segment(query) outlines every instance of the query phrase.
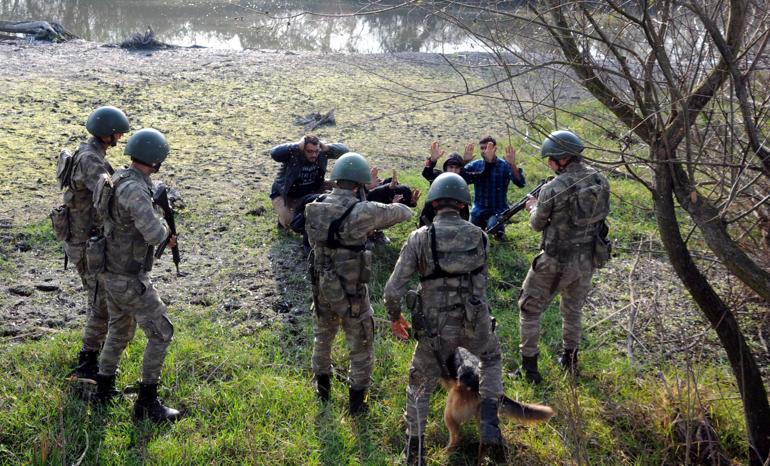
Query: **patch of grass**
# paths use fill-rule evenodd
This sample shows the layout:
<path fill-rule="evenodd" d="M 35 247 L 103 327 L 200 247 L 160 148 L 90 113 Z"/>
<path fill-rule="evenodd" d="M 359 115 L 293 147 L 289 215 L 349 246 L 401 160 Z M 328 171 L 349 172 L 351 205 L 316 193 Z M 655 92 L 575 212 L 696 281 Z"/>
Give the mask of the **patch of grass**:
<path fill-rule="evenodd" d="M 158 178 L 168 179 L 183 192 L 189 208 L 178 219 L 183 251 L 201 260 L 184 266 L 205 268 L 216 288 L 199 290 L 184 282 L 160 282 L 160 295 L 174 288 L 207 294 L 198 306 L 179 299 L 169 310 L 177 331 L 162 373 L 162 397 L 170 406 L 183 408 L 185 417 L 176 425 L 158 426 L 131 421 L 131 397 L 101 409 L 80 401 L 77 391 L 65 380 L 80 344 L 79 331 L 67 331 L 39 340 L 0 346 L 0 370 L 6 375 L 0 383 L 0 464 L 76 463 L 82 455 L 84 464 L 394 464 L 404 444 L 403 409 L 413 342 L 405 344 L 392 339 L 381 299 L 383 288 L 408 234 L 416 227 L 416 218 L 386 231 L 393 244 L 377 248 L 371 292 L 376 318 L 375 366 L 370 415 L 355 421 L 346 414 L 347 386 L 339 379 L 333 382 L 332 402 L 326 408 L 316 403 L 311 386 L 312 321 L 306 313 L 293 325 L 277 323 L 253 331 L 243 319 L 264 309 L 223 310 L 223 303 L 239 293 L 271 291 L 280 294 L 285 281 L 299 288 L 305 279 L 285 262 L 295 261 L 299 240 L 277 231 L 268 194 L 273 172 L 264 151 L 272 145 L 299 137 L 292 115 L 338 106 L 338 126 L 319 130 L 327 140 L 342 140 L 385 168 L 400 167 L 399 180 L 427 192 L 427 183 L 417 174 L 432 139 L 440 139 L 447 151 L 460 148 L 483 132 L 502 133 L 502 122 L 489 129 L 476 119 L 489 103 L 466 99 L 451 105 L 398 114 L 414 102 L 381 90 L 382 82 L 354 66 L 346 74 L 308 59 L 308 64 L 294 61 L 292 71 L 259 69 L 253 75 L 156 78 L 149 87 L 143 77 L 106 75 L 106 82 L 2 79 L 4 90 L 0 103 L 0 190 L 20 200 L 13 213 L 34 250 L 53 257 L 56 246 L 45 213 L 61 197 L 53 182 L 54 156 L 62 145 L 73 145 L 81 136 L 86 110 L 109 101 L 121 104 L 135 127 L 153 126 L 167 132 L 173 152 Z M 557 299 L 543 314 L 540 363 L 547 382 L 537 388 L 505 375 L 506 394 L 521 401 L 549 403 L 559 413 L 548 425 L 526 426 L 503 423 L 513 464 L 675 464 L 684 462 L 684 452 L 670 432 L 674 410 L 687 411 L 699 398 L 715 423 L 725 452 L 735 458 L 743 458 L 746 449 L 743 422 L 728 368 L 718 360 L 700 362 L 693 373 L 669 363 L 659 367 L 634 367 L 615 345 L 603 345 L 604 336 L 587 332 L 581 359 L 582 374 L 577 385 L 567 380 L 555 362 L 562 336 Z M 489 302 L 498 323 L 506 373 L 514 371 L 518 357 L 518 293 L 540 240 L 521 212 L 506 229 L 506 242 L 491 242 Z M 612 178 L 612 235 L 623 248 L 656 234 L 649 193 L 634 181 Z M 448 438 L 441 416 L 444 393 L 436 390 L 426 431 L 429 464 L 475 464 L 476 427 L 465 426 L 461 450 L 450 456 L 442 450 Z M 383 71 L 389 77 L 427 88 L 445 83 L 449 74 L 411 64 Z M 140 331 L 122 358 L 119 385 L 133 384 L 138 378 L 146 340 Z M 514 140 L 530 187 L 550 173 L 536 152 L 521 140 Z M 596 142 L 606 137 L 565 114 L 558 121 Z M 341 380 L 349 361 L 341 334 L 335 342 L 333 356 Z M 18 275 L 13 262 L 0 256 L 0 277 L 12 280 Z M 118 148 L 107 155 L 115 167 L 126 163 Z M 528 190 L 510 187 L 509 200 L 520 199 Z M 698 397 L 680 386 L 688 379 L 698 388 Z M 596 112 L 595 106 L 580 103 L 575 112 Z M 253 290 L 234 278 L 253 277 Z"/>

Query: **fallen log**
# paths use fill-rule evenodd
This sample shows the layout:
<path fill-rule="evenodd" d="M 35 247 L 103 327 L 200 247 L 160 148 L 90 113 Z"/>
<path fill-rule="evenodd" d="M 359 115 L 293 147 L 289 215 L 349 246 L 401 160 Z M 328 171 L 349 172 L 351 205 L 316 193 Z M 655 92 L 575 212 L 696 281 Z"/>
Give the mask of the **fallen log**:
<path fill-rule="evenodd" d="M 36 40 L 55 42 L 63 42 L 79 38 L 76 35 L 70 32 L 60 24 L 55 22 L 39 21 L 0 21 L 0 32 L 16 34 L 23 34 Z"/>
<path fill-rule="evenodd" d="M 329 125 L 333 126 L 336 125 L 336 120 L 334 114 L 335 108 L 324 114 L 317 112 L 312 112 L 303 117 L 299 116 L 295 117 L 295 124 L 304 126 L 303 131 L 306 133 L 310 133 L 316 128 L 323 125 Z"/>

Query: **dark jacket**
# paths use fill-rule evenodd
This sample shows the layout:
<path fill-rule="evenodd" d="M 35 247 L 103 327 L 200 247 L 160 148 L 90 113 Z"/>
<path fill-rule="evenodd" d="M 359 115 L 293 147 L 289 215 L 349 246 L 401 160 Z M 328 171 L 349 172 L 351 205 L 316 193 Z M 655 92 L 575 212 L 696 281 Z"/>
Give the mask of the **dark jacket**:
<path fill-rule="evenodd" d="M 286 197 L 289 190 L 299 176 L 306 159 L 304 154 L 300 149 L 298 143 L 286 143 L 274 147 L 270 152 L 271 157 L 277 162 L 282 163 L 272 187 L 270 197 L 272 199 L 281 196 Z M 322 178 L 327 169 L 328 159 L 336 159 L 350 150 L 344 144 L 338 143 L 334 144 L 328 144 L 329 150 L 320 153 L 316 162 L 321 169 Z M 321 179 L 319 185 L 323 183 L 323 179 Z"/>

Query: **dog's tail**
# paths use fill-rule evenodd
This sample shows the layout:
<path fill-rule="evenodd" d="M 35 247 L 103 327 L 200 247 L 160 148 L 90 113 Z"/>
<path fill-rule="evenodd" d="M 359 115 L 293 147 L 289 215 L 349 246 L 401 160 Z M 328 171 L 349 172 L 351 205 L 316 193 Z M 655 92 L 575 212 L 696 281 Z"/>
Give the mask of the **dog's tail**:
<path fill-rule="evenodd" d="M 521 403 L 511 399 L 503 395 L 499 407 L 499 413 L 500 415 L 509 417 L 521 422 L 531 422 L 531 423 L 548 421 L 555 413 L 551 407 L 543 405 Z"/>

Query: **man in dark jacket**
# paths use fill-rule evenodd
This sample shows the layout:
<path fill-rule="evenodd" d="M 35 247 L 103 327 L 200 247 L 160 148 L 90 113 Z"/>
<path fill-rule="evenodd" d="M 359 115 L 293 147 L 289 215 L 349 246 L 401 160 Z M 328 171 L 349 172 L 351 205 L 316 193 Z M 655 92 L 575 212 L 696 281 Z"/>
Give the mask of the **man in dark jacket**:
<path fill-rule="evenodd" d="M 272 187 L 270 196 L 278 218 L 279 227 L 289 228 L 295 209 L 305 195 L 322 192 L 328 159 L 335 159 L 348 152 L 348 148 L 343 144 L 325 144 L 315 135 L 306 135 L 299 142 L 282 144 L 273 148 L 270 152 L 271 157 L 277 162 L 282 163 Z"/>

